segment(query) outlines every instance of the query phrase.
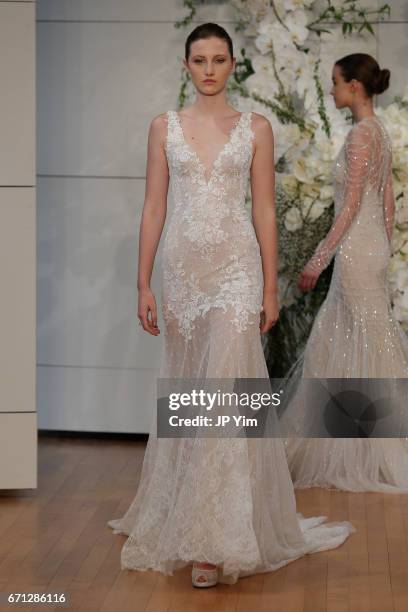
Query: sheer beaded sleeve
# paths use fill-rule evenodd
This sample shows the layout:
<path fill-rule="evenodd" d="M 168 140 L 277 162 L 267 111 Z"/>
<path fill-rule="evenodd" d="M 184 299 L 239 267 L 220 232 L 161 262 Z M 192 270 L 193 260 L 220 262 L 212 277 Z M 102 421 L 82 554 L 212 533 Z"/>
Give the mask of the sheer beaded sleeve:
<path fill-rule="evenodd" d="M 306 266 L 314 271 L 321 272 L 328 266 L 339 244 L 352 224 L 359 210 L 364 194 L 370 170 L 373 147 L 373 137 L 371 129 L 364 122 L 360 122 L 348 134 L 345 144 L 345 167 L 346 177 L 344 190 L 341 196 L 342 201 L 337 215 L 326 237 L 320 242 L 313 255 Z"/>
<path fill-rule="evenodd" d="M 391 243 L 394 224 L 395 205 L 395 201 L 393 189 L 392 178 L 392 164 L 390 160 L 390 163 L 387 178 L 384 189 L 384 219 L 387 233 L 390 244 Z"/>

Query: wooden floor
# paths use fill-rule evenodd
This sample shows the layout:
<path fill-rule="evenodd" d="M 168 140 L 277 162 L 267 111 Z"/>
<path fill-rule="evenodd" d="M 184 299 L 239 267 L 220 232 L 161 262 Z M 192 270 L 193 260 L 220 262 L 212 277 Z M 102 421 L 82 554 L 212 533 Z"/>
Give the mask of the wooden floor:
<path fill-rule="evenodd" d="M 240 579 L 236 585 L 222 585 L 206 590 L 192 589 L 189 567 L 167 577 L 153 571 L 141 572 L 120 569 L 120 552 L 126 536 L 114 534 L 106 524 L 108 520 L 122 516 L 135 495 L 146 443 L 133 441 L 52 437 L 39 437 L 39 488 L 35 491 L 3 492 L 0 496 L 0 592 L 66 592 L 70 598 L 69 610 L 119 612 L 186 612 L 217 611 L 338 612 L 349 611 L 408 612 L 408 495 L 354 494 L 314 489 L 296 492 L 299 511 L 306 515 L 327 514 L 330 520 L 350 520 L 358 530 L 338 549 L 306 556 L 275 572 Z M 2 606 L 8 610 L 62 610 L 62 607 L 24 606 Z"/>

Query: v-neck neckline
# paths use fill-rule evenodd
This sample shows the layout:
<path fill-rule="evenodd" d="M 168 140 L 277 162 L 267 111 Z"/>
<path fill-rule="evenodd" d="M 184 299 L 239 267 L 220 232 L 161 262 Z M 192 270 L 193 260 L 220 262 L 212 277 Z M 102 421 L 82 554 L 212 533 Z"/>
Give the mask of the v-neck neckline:
<path fill-rule="evenodd" d="M 216 165 L 229 145 L 231 144 L 234 134 L 239 126 L 245 112 L 242 112 L 230 131 L 228 140 L 224 144 L 214 159 L 210 167 L 210 173 L 207 181 L 207 168 L 194 148 L 186 140 L 181 120 L 177 111 L 174 111 L 184 144 L 191 153 L 200 167 L 203 176 L 203 180 L 208 188 L 213 178 Z"/>

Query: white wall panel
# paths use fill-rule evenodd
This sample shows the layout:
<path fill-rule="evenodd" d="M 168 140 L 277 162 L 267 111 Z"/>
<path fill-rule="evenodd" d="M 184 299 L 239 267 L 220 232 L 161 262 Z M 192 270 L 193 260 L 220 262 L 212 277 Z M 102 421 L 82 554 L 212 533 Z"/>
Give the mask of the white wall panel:
<path fill-rule="evenodd" d="M 38 292 L 37 360 L 39 364 L 82 367 L 109 367 L 156 368 L 160 357 L 163 333 L 161 309 L 158 322 L 162 334 L 156 337 L 142 330 L 137 317 L 137 275 L 139 228 L 144 195 L 144 180 L 52 178 L 40 178 L 38 185 Z M 153 268 L 152 287 L 160 310 L 161 253 L 164 235 L 167 230 L 166 223 Z M 167 222 L 171 206 L 171 200 L 168 206 Z"/>
<path fill-rule="evenodd" d="M 407 0 L 391 0 L 387 3 L 391 5 L 391 21 L 408 21 L 408 4 Z"/>
<path fill-rule="evenodd" d="M 30 2 L 0 2 L 0 81 L 1 85 L 0 104 L 0 279 L 1 285 L 0 316 L 0 489 L 37 488 L 37 431 L 36 392 L 36 265 L 35 118 L 35 5 Z"/>
<path fill-rule="evenodd" d="M 169 24 L 105 23 L 39 23 L 38 31 L 38 174 L 117 176 L 144 176 L 146 167 L 146 148 L 148 129 L 151 119 L 169 108 L 175 108 L 179 88 L 180 64 L 177 55 L 182 53 L 183 35 Z"/>
<path fill-rule="evenodd" d="M 38 414 L 38 425 L 39 429 L 101 432 L 142 433 L 149 432 L 152 421 L 156 413 L 157 385 L 157 370 L 140 370 L 119 368 L 51 367 L 38 366 L 37 370 L 38 390 L 37 396 Z"/>
<path fill-rule="evenodd" d="M 379 61 L 382 68 L 387 68 L 391 70 L 391 84 L 389 90 L 379 97 L 379 105 L 385 105 L 393 100 L 394 95 L 401 95 L 408 84 L 408 72 L 406 68 L 408 55 L 408 21 L 407 23 L 389 24 L 379 24 Z"/>
<path fill-rule="evenodd" d="M 185 33 L 173 28 L 172 24 L 108 23 L 39 23 L 38 28 L 38 97 L 41 102 L 38 106 L 38 174 L 144 176 L 146 167 L 146 147 L 149 124 L 154 116 L 177 106 Z M 234 39 L 239 43 L 239 36 Z"/>
<path fill-rule="evenodd" d="M 35 7 L 33 3 L 0 2 L 0 81 L 1 85 L 0 106 L 0 132 L 1 136 L 0 155 L 0 185 L 33 185 L 35 181 L 35 91 L 34 87 L 35 79 L 35 30 L 34 26 L 35 12 Z"/>
<path fill-rule="evenodd" d="M 184 17 L 189 11 L 183 7 L 182 0 L 57 0 L 38 0 L 37 19 L 57 19 L 98 20 L 150 21 L 156 23 L 165 21 L 173 22 Z M 231 21 L 234 13 L 229 3 L 218 5 L 214 4 L 200 7 L 198 18 L 202 21 Z"/>
<path fill-rule="evenodd" d="M 36 250 L 35 241 L 36 229 L 35 192 L 33 187 L 0 187 L 0 268 L 1 290 L 0 345 L 0 369 L 1 391 L 0 412 L 35 411 L 35 386 L 36 336 L 35 327 L 36 299 Z"/>
<path fill-rule="evenodd" d="M 0 413 L 0 489 L 14 489 L 37 488 L 38 484 L 37 480 L 37 413 L 20 413 Z"/>

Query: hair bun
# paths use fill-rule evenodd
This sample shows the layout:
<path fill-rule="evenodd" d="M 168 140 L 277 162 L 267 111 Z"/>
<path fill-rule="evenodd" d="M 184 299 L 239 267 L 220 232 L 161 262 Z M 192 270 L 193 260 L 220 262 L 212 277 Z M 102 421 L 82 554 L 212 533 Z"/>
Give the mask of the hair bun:
<path fill-rule="evenodd" d="M 345 81 L 349 82 L 354 79 L 362 83 L 366 94 L 370 99 L 373 95 L 383 93 L 389 87 L 390 77 L 390 70 L 380 68 L 376 59 L 370 55 L 363 53 L 354 53 L 346 56 L 337 61 L 335 65 L 339 67 Z"/>
<path fill-rule="evenodd" d="M 388 90 L 390 79 L 390 70 L 386 69 L 380 69 L 378 79 L 376 83 L 375 93 L 379 94 L 383 93 L 387 88 Z"/>

